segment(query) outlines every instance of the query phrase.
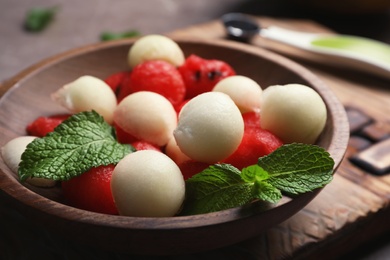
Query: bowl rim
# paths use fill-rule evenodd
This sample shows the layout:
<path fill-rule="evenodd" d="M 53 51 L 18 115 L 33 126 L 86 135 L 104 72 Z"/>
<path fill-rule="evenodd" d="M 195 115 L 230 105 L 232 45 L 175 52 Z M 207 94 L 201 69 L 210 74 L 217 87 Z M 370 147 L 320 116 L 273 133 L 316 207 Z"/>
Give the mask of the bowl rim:
<path fill-rule="evenodd" d="M 96 213 L 72 207 L 52 200 L 31 190 L 14 179 L 9 178 L 1 168 L 0 177 L 0 189 L 16 200 L 36 210 L 67 220 L 102 226 L 107 226 L 117 228 L 124 228 L 128 230 L 184 229 L 201 227 L 235 221 L 264 213 L 265 212 L 255 213 L 251 210 L 245 211 L 245 206 L 205 214 L 157 218 L 143 217 L 134 217 Z M 327 105 L 328 112 L 332 112 L 332 123 L 335 130 L 328 150 L 335 162 L 335 172 L 345 154 L 349 136 L 349 126 L 346 119 L 335 122 L 336 118 L 347 118 L 344 108 L 338 99 L 318 77 L 306 68 L 292 60 L 273 52 L 254 46 L 222 39 L 214 40 L 184 37 L 170 37 L 179 44 L 201 44 L 238 50 L 261 57 L 284 67 L 288 66 L 289 70 L 295 73 L 312 84 L 322 97 Z M 26 81 L 36 73 L 53 65 L 74 57 L 101 50 L 126 45 L 131 45 L 137 38 L 90 44 L 72 49 L 47 58 L 26 68 L 0 86 L 0 101 L 6 98 L 10 90 L 17 87 L 22 83 Z M 270 210 L 291 206 L 296 201 L 305 205 L 318 193 L 320 189 L 318 191 L 302 194 L 283 204 Z M 48 206 L 41 207 L 42 203 Z M 17 195 L 24 192 L 23 196 Z M 328 92 L 324 98 L 324 92 Z M 328 106 L 331 101 L 332 107 Z"/>

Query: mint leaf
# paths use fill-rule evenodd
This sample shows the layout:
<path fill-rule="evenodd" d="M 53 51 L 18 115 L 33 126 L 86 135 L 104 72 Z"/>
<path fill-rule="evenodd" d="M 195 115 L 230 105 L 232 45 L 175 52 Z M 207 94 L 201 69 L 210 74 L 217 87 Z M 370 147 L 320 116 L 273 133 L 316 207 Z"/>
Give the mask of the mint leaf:
<path fill-rule="evenodd" d="M 267 156 L 259 158 L 258 165 L 269 174 L 269 178 L 267 182 L 284 192 L 291 194 L 301 194 L 324 186 L 332 180 L 332 176 L 334 164 L 333 160 L 327 152 L 319 146 L 294 143 L 282 146 Z"/>
<path fill-rule="evenodd" d="M 141 33 L 139 31 L 135 30 L 132 30 L 128 31 L 119 33 L 109 32 L 105 32 L 101 33 L 100 37 L 101 41 L 106 41 L 122 39 L 127 38 L 133 38 L 141 35 Z"/>
<path fill-rule="evenodd" d="M 25 180 L 29 177 L 38 177 L 56 180 L 67 180 L 83 173 L 93 167 L 102 165 L 115 164 L 126 155 L 135 150 L 132 146 L 117 143 L 114 128 L 105 122 L 102 116 L 94 111 L 90 112 L 83 112 L 73 115 L 66 120 L 45 137 L 36 139 L 28 145 L 25 151 L 22 155 L 18 173 L 21 181 Z"/>
<path fill-rule="evenodd" d="M 255 182 L 252 189 L 252 193 L 253 197 L 259 199 L 273 203 L 276 203 L 282 199 L 282 195 L 281 191 L 273 186 L 269 183 L 264 181 L 257 181 L 259 182 Z"/>
<path fill-rule="evenodd" d="M 260 200 L 267 201 L 273 203 L 277 203 L 282 197 L 281 191 L 270 184 L 265 180 L 269 179 L 269 174 L 263 169 L 257 165 L 252 165 L 242 169 L 241 177 L 244 181 L 254 183 L 252 188 L 252 192 L 253 198 L 262 199 Z"/>
<path fill-rule="evenodd" d="M 186 181 L 186 197 L 187 199 L 181 214 L 186 215 L 200 214 L 217 211 L 242 205 L 249 203 L 252 199 L 251 188 L 252 184 L 243 181 L 240 176 L 240 171 L 231 165 L 223 164 L 216 164 L 195 175 Z"/>
<path fill-rule="evenodd" d="M 241 177 L 244 181 L 249 182 L 253 182 L 266 180 L 269 178 L 269 174 L 260 167 L 257 165 L 252 165 L 242 169 Z"/>
<path fill-rule="evenodd" d="M 275 203 L 279 202 L 282 197 L 282 192 L 290 194 L 298 194 L 307 192 L 324 186 L 332 180 L 334 162 L 328 153 L 322 148 L 314 145 L 300 144 L 289 144 L 282 146 L 267 156 L 258 159 L 258 165 L 254 165 L 244 168 L 241 172 L 236 168 L 228 164 L 220 164 L 214 165 L 195 175 L 186 181 L 186 199 L 182 213 L 183 215 L 192 214 L 202 214 L 240 206 L 247 204 L 254 200 L 259 199 L 266 202 Z"/>
<path fill-rule="evenodd" d="M 32 8 L 27 12 L 25 22 L 25 28 L 29 31 L 33 32 L 37 32 L 41 31 L 47 27 L 53 19 L 59 8 L 57 7 L 45 8 L 41 8 L 35 7 L 37 8 Z"/>

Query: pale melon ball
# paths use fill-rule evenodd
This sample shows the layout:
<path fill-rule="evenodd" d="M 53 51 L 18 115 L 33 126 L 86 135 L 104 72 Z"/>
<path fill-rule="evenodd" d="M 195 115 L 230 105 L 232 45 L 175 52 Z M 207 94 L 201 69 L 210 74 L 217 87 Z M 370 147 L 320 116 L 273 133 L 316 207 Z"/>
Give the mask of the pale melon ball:
<path fill-rule="evenodd" d="M 262 89 L 259 84 L 250 78 L 243 76 L 239 75 L 235 75 L 223 79 L 217 83 L 214 87 L 212 91 L 222 92 L 230 96 L 242 113 L 254 111 L 257 112 L 260 110 L 260 98 L 262 93 Z"/>
<path fill-rule="evenodd" d="M 165 148 L 165 152 L 176 164 L 180 164 L 187 161 L 191 160 L 191 158 L 186 155 L 182 152 L 177 144 L 176 140 L 174 137 L 170 139 Z"/>
<path fill-rule="evenodd" d="M 302 143 L 313 144 L 321 133 L 325 125 L 327 117 L 327 110 L 324 102 L 318 93 L 310 87 L 299 84 L 289 84 L 287 85 L 277 85 L 271 86 L 265 89 L 262 94 L 260 115 L 261 121 L 261 127 L 270 131 L 280 138 L 285 143 L 290 143 L 295 142 Z"/>
<path fill-rule="evenodd" d="M 175 215 L 180 210 L 185 197 L 185 184 L 183 176 L 178 166 L 166 155 L 160 152 L 149 150 L 142 150 L 130 154 L 125 157 L 118 163 L 113 172 L 111 182 L 111 187 L 114 200 L 120 214 L 122 215 L 140 217 L 170 217 Z"/>
<path fill-rule="evenodd" d="M 140 91 L 129 95 L 121 101 L 115 110 L 114 115 L 114 122 L 126 132 L 138 138 L 149 142 L 158 146 L 165 146 L 173 135 L 173 131 L 177 124 L 177 114 L 171 103 L 163 96 L 154 92 L 144 91 Z"/>
<path fill-rule="evenodd" d="M 19 165 L 21 161 L 21 157 L 25 150 L 28 144 L 38 137 L 30 136 L 21 136 L 13 139 L 7 142 L 1 149 L 1 154 L 3 159 L 5 163 L 10 169 L 13 173 L 18 174 Z M 40 187 L 50 187 L 54 186 L 56 182 L 53 180 L 41 178 L 29 178 L 25 181 L 32 185 Z"/>
<path fill-rule="evenodd" d="M 243 119 L 239 109 L 228 95 L 220 92 L 208 92 L 199 95 L 190 100 L 182 109 L 179 115 L 178 125 L 174 132 L 174 136 L 179 147 L 182 152 L 194 160 L 202 162 L 211 163 L 218 162 L 226 158 L 236 150 L 242 140 L 244 129 Z"/>
<path fill-rule="evenodd" d="M 137 65 L 145 61 L 152 60 L 163 60 L 172 64 L 177 67 L 183 64 L 185 60 L 184 54 L 182 50 L 176 42 L 169 38 L 165 36 L 161 35 L 156 35 L 152 34 L 143 37 L 137 40 L 130 49 L 128 55 L 128 63 L 132 69 Z"/>
<path fill-rule="evenodd" d="M 108 84 L 107 84 L 102 80 L 93 76 L 85 75 L 67 84 L 51 95 L 52 99 L 73 113 L 75 113 L 94 110 L 102 116 L 108 124 L 112 124 L 113 120 L 113 113 L 117 104 L 117 100 L 115 94 Z"/>

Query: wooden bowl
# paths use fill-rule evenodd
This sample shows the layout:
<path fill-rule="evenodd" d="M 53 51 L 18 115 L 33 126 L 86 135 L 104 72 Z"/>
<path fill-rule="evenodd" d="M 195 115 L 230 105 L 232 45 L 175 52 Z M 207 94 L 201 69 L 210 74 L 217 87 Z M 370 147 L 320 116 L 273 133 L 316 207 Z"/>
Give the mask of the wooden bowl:
<path fill-rule="evenodd" d="M 320 189 L 292 198 L 285 198 L 277 205 L 266 209 L 262 203 L 254 203 L 250 205 L 208 214 L 163 218 L 146 218 L 106 215 L 82 210 L 63 204 L 61 190 L 57 188 L 44 189 L 21 184 L 0 158 L 0 188 L 8 200 L 26 216 L 45 225 L 50 230 L 77 242 L 108 250 L 138 254 L 151 254 L 156 255 L 190 253 L 227 246 L 252 237 L 285 220 L 301 209 L 317 195 Z M 126 57 L 133 40 L 123 40 L 114 42 L 102 43 L 73 50 L 46 60 L 24 71 L 12 79 L 1 88 L 0 111 L 0 146 L 19 135 L 26 135 L 25 128 L 27 124 L 39 116 L 66 112 L 51 100 L 49 95 L 64 84 L 86 74 L 104 78 L 114 72 L 128 69 Z M 335 160 L 335 170 L 339 166 L 347 146 L 349 131 L 345 110 L 340 102 L 326 85 L 308 70 L 285 58 L 262 49 L 235 42 L 175 39 L 187 55 L 196 54 L 202 57 L 225 60 L 235 68 L 238 74 L 249 76 L 264 87 L 274 84 L 301 83 L 310 86 L 320 94 L 327 105 L 328 115 L 326 127 L 317 143 L 326 149 Z"/>

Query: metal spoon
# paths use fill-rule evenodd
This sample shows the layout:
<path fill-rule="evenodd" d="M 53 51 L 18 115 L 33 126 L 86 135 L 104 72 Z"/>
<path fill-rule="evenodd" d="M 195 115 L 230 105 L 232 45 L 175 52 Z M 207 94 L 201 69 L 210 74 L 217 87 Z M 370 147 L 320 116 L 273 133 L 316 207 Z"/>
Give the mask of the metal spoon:
<path fill-rule="evenodd" d="M 265 28 L 261 28 L 257 21 L 244 14 L 238 13 L 229 13 L 222 16 L 221 19 L 226 29 L 228 35 L 235 40 L 247 41 L 256 36 L 259 36 L 286 44 L 307 51 L 318 54 L 326 58 L 321 62 L 330 63 L 343 67 L 347 67 L 370 73 L 390 80 L 390 45 L 370 39 L 356 36 L 313 33 L 295 31 L 273 26 Z"/>

